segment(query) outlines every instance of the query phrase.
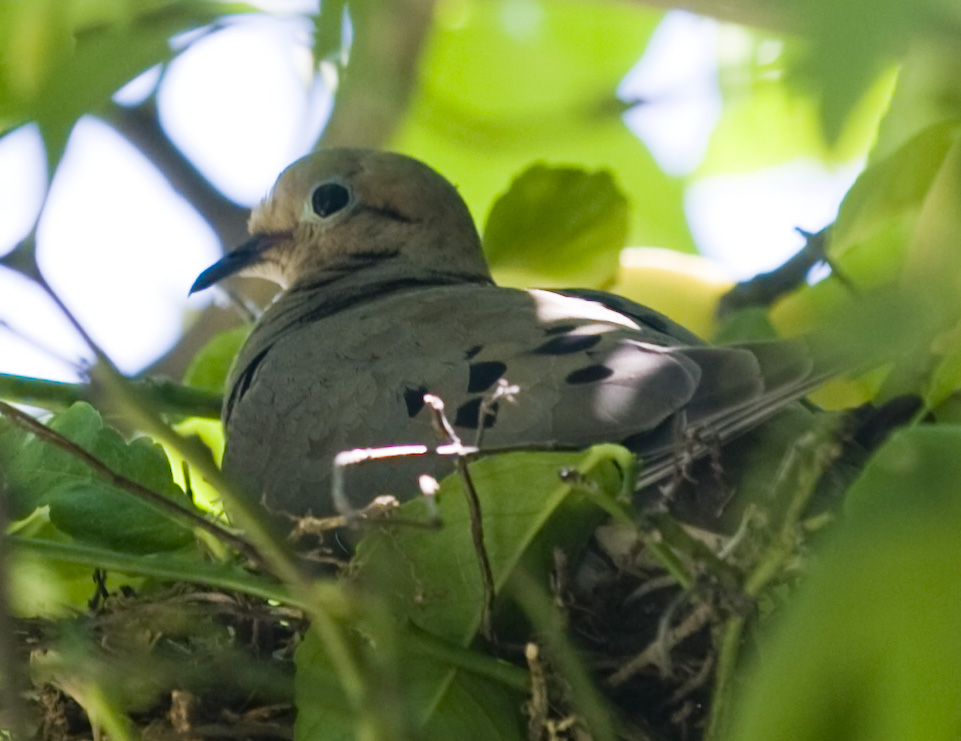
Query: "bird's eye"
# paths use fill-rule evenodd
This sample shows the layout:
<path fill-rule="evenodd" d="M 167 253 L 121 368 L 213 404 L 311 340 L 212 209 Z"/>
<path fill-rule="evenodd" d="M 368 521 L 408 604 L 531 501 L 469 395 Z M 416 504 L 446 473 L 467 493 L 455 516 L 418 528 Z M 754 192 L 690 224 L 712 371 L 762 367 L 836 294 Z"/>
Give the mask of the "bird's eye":
<path fill-rule="evenodd" d="M 322 218 L 328 217 L 344 208 L 350 202 L 351 194 L 347 187 L 338 183 L 326 183 L 316 187 L 312 194 L 312 207 L 315 214 Z"/>

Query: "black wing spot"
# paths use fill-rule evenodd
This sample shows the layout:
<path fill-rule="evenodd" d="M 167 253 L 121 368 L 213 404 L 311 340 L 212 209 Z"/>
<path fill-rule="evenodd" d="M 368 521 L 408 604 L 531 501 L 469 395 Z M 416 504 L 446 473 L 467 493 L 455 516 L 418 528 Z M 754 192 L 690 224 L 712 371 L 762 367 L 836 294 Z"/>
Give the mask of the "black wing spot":
<path fill-rule="evenodd" d="M 477 429 L 479 424 L 480 409 L 482 402 L 482 398 L 478 397 L 464 403 L 457 409 L 453 423 L 455 426 L 472 429 Z M 491 408 L 491 413 L 487 415 L 484 421 L 484 427 L 489 428 L 494 425 L 498 404 L 494 403 Z"/>
<path fill-rule="evenodd" d="M 568 334 L 555 337 L 544 343 L 534 350 L 534 354 L 551 355 L 561 355 L 570 354 L 583 351 L 592 348 L 601 341 L 601 334 L 583 335 L 572 335 Z"/>
<path fill-rule="evenodd" d="M 507 367 L 505 363 L 498 361 L 483 361 L 469 365 L 468 393 L 478 393 L 483 392 L 490 388 L 504 373 Z"/>
<path fill-rule="evenodd" d="M 467 351 L 465 355 L 465 359 L 470 360 L 483 350 L 483 345 L 475 345 Z"/>
<path fill-rule="evenodd" d="M 410 387 L 404 388 L 403 397 L 406 405 L 408 416 L 412 418 L 416 416 L 425 405 L 424 396 L 428 391 L 427 387 L 421 386 L 416 388 Z"/>
<path fill-rule="evenodd" d="M 576 329 L 576 325 L 570 324 L 560 325 L 551 327 L 546 329 L 544 334 L 551 336 L 561 334 L 565 334 L 572 331 Z"/>
<path fill-rule="evenodd" d="M 614 370 L 602 364 L 597 364 L 575 370 L 568 374 L 564 381 L 569 384 L 580 384 L 597 382 L 608 378 L 614 374 Z"/>

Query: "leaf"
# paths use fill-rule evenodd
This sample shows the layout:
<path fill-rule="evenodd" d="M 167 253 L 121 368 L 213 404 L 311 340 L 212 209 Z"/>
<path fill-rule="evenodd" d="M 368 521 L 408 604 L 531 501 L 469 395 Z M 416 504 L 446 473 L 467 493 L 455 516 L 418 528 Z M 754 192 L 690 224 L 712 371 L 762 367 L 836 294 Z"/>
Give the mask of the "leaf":
<path fill-rule="evenodd" d="M 957 737 L 958 701 L 961 693 L 961 587 L 955 568 L 961 557 L 961 456 L 961 426 L 922 427 L 900 431 L 877 453 L 847 496 L 847 517 L 818 558 L 791 607 L 762 646 L 759 657 L 746 679 L 735 722 L 724 738 L 757 741 L 788 736 L 799 741 L 828 741 L 853 738 L 892 741 L 908 738 L 949 739 Z"/>
<path fill-rule="evenodd" d="M 11 519 L 23 519 L 40 506 L 49 506 L 51 522 L 60 530 L 83 542 L 133 553 L 147 553 L 174 550 L 194 542 L 191 530 L 163 516 L 130 494 L 107 483 L 88 466 L 66 451 L 17 430 L 8 430 L 1 440 L 0 456 L 11 493 L 10 513 Z M 185 497 L 183 493 L 172 481 L 169 463 L 160 446 L 143 437 L 126 444 L 117 431 L 105 426 L 98 412 L 88 404 L 78 401 L 66 411 L 51 418 L 50 427 L 81 446 L 115 472 L 123 475 L 162 495 L 173 499 Z"/>
<path fill-rule="evenodd" d="M 630 239 L 639 243 L 695 251 L 682 207 L 683 182 L 664 174 L 644 146 L 622 121 L 623 104 L 617 97 L 617 86 L 639 58 L 663 14 L 631 4 L 470 0 L 459 3 L 442 3 L 421 63 L 420 82 L 393 147 L 427 161 L 458 185 L 475 218 L 487 213 L 509 174 L 519 172 L 533 161 L 576 165 L 612 171 L 631 199 Z"/>
<path fill-rule="evenodd" d="M 723 101 L 721 115 L 712 133 L 707 153 L 697 173 L 699 177 L 752 172 L 801 158 L 814 159 L 836 164 L 847 163 L 866 156 L 872 144 L 878 121 L 890 96 L 893 83 L 891 74 L 881 76 L 851 112 L 834 141 L 826 142 L 821 123 L 818 98 L 808 90 L 797 90 L 784 73 L 798 56 L 800 40 L 770 38 L 761 32 L 752 32 L 745 29 L 733 29 L 725 32 L 747 38 L 741 57 L 732 62 L 722 62 L 720 85 Z M 770 53 L 764 48 L 782 48 L 773 64 L 757 61 Z"/>
<path fill-rule="evenodd" d="M 942 23 L 950 25 L 954 19 L 950 17 L 951 4 L 942 0 L 922 0 L 907 4 L 899 0 L 813 0 L 806 9 L 805 18 L 809 22 L 812 39 L 805 55 L 794 71 L 795 78 L 807 88 L 817 91 L 820 101 L 822 127 L 829 142 L 836 140 L 850 111 L 881 71 L 893 64 L 908 51 L 912 42 L 921 43 L 931 40 L 931 29 Z"/>
<path fill-rule="evenodd" d="M 533 165 L 515 179 L 507 192 L 494 203 L 484 229 L 483 242 L 488 261 L 499 282 L 515 285 L 537 284 L 546 287 L 556 287 L 572 284 L 602 285 L 611 281 L 617 271 L 619 251 L 624 247 L 628 229 L 628 204 L 608 172 L 591 173 L 579 169 Z"/>
<path fill-rule="evenodd" d="M 845 197 L 831 233 L 831 255 L 837 258 L 904 218 L 916 216 L 921 205 L 952 145 L 958 138 L 961 128 L 957 122 L 950 121 L 928 127 L 885 158 L 873 163 L 863 171 Z"/>
<path fill-rule="evenodd" d="M 243 325 L 222 332 L 211 338 L 192 359 L 184 375 L 184 384 L 191 386 L 221 393 L 225 390 L 228 374 L 234 358 L 250 333 L 253 325 Z"/>
<path fill-rule="evenodd" d="M 460 478 L 454 474 L 443 481 L 435 499 L 443 525 L 439 530 L 399 525 L 371 531 L 358 545 L 354 562 L 354 581 L 367 592 L 385 600 L 378 613 L 390 620 L 355 621 L 357 647 L 365 646 L 379 658 L 394 645 L 398 656 L 391 668 L 378 668 L 377 677 L 394 675 L 410 722 L 428 738 L 525 738 L 519 712 L 521 697 L 515 688 L 458 668 L 411 648 L 404 637 L 408 624 L 454 646 L 469 647 L 481 623 L 483 592 L 476 551 L 472 539 L 467 505 Z M 470 467 L 483 515 L 484 543 L 494 577 L 495 591 L 499 595 L 517 569 L 522 568 L 544 583 L 553 562 L 554 548 L 560 548 L 574 561 L 606 514 L 601 503 L 610 505 L 627 480 L 633 482 L 633 455 L 618 446 L 598 446 L 585 453 L 515 453 L 480 459 Z M 300 704 L 297 739 L 316 738 L 310 732 L 323 727 L 325 738 L 350 738 L 354 727 L 341 702 Z M 329 697 L 334 680 L 328 658 L 316 643 L 306 643 L 298 657 L 298 697 Z M 403 504 L 398 515 L 408 521 L 430 521 L 427 505 L 422 498 Z M 517 631 L 516 614 L 503 602 L 497 609 L 501 634 Z M 477 728 L 489 728 L 492 735 L 478 735 Z M 561 481 L 561 470 L 576 472 Z"/>
<path fill-rule="evenodd" d="M 143 71 L 174 56 L 169 40 L 173 35 L 205 25 L 224 15 L 253 10 L 248 6 L 204 0 L 132 0 L 98 4 L 73 0 L 33 0 L 28 3 L 4 3 L 0 10 L 0 56 L 5 61 L 5 73 L 0 79 L 0 120 L 11 127 L 29 120 L 36 122 L 47 147 L 48 165 L 52 172 L 60 158 L 73 125 L 81 116 L 101 108 L 116 90 Z"/>

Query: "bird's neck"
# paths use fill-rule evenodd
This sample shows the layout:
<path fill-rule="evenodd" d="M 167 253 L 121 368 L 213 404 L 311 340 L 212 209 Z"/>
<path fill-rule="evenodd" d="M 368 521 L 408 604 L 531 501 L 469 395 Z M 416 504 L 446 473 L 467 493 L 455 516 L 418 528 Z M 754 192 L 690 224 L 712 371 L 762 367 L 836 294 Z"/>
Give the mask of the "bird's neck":
<path fill-rule="evenodd" d="M 243 355 L 250 357 L 237 359 L 240 366 L 288 333 L 305 324 L 326 320 L 346 311 L 404 292 L 440 286 L 494 285 L 489 274 L 476 272 L 462 273 L 440 264 L 429 269 L 410 264 L 401 259 L 381 257 L 375 260 L 370 255 L 323 271 L 318 271 L 297 281 L 280 294 L 264 313 L 244 347 Z"/>

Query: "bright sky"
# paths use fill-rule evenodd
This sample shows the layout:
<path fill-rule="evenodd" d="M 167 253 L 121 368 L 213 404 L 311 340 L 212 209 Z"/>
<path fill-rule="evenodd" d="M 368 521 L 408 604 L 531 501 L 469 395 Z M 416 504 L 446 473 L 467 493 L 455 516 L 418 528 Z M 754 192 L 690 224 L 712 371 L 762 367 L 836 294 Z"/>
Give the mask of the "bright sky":
<path fill-rule="evenodd" d="M 88 330 L 125 372 L 137 372 L 175 342 L 189 316 L 211 300 L 209 292 L 187 299 L 187 291 L 196 276 L 219 256 L 221 250 L 208 226 L 143 157 L 109 127 L 93 119 L 83 119 L 73 133 L 38 232 L 40 268 Z M 330 95 L 310 74 L 310 26 L 298 19 L 246 18 L 197 41 L 171 65 L 158 93 L 161 121 L 173 139 L 225 195 L 250 206 L 264 194 L 282 168 L 309 149 L 330 111 Z M 684 207 L 701 252 L 722 262 L 736 278 L 775 267 L 802 245 L 795 226 L 815 231 L 833 220 L 841 198 L 861 167 L 857 163 L 833 172 L 816 162 L 800 161 L 750 174 L 696 180 L 688 189 Z M 668 15 L 642 58 L 621 84 L 620 95 L 658 100 L 627 114 L 627 121 L 667 172 L 684 176 L 699 166 L 722 105 L 716 82 L 716 23 L 678 12 Z M 0 320 L 15 331 L 0 328 L 0 372 L 72 381 L 77 373 L 63 358 L 77 359 L 84 348 L 38 289 L 10 271 L 0 268 Z M 42 199 L 42 151 L 36 131 L 26 127 L 0 140 L 0 203 L 6 204 L 0 224 L 0 252 L 5 252 L 27 234 Z M 133 103 L 148 93 L 157 80 L 154 71 L 124 89 L 118 99 Z"/>

